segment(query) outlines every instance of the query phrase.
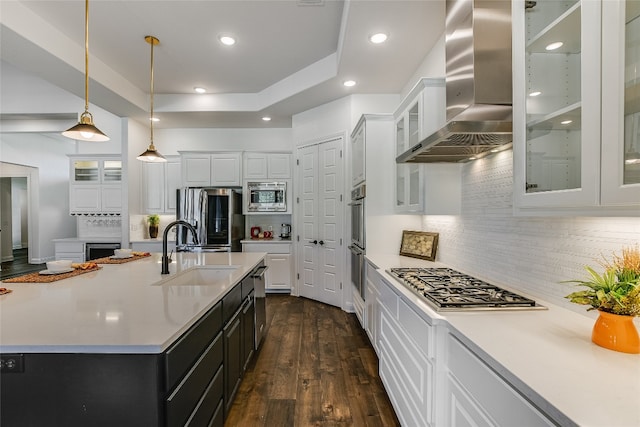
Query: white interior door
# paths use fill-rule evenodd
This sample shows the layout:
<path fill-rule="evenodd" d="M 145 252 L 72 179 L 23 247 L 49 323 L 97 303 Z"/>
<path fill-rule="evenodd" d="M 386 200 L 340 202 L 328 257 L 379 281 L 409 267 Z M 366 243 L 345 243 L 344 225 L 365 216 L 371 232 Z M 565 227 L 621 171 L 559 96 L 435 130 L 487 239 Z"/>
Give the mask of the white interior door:
<path fill-rule="evenodd" d="M 342 305 L 342 270 L 343 251 L 342 238 L 344 218 L 342 214 L 343 161 L 342 154 L 343 138 L 338 138 L 318 144 L 301 148 L 298 153 L 299 160 L 298 175 L 300 184 L 298 214 L 299 220 L 298 269 L 300 273 L 299 288 L 299 295 L 339 307 Z"/>

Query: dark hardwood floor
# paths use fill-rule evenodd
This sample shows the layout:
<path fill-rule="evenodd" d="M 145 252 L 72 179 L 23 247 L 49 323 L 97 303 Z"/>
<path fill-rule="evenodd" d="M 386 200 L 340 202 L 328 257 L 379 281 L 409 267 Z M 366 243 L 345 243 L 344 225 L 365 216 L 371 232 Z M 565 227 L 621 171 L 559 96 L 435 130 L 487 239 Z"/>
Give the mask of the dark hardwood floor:
<path fill-rule="evenodd" d="M 19 249 L 13 250 L 14 261 L 1 262 L 0 280 L 6 279 L 22 275 L 36 271 L 40 271 L 46 268 L 46 263 L 40 264 L 28 264 L 27 248 Z"/>
<path fill-rule="evenodd" d="M 267 295 L 267 331 L 260 350 L 249 365 L 225 424 L 226 427 L 275 426 L 281 427 L 292 426 L 300 427 L 315 426 L 400 426 L 379 376 L 377 357 L 355 315 L 346 313 L 338 308 L 303 298 L 280 295 Z"/>

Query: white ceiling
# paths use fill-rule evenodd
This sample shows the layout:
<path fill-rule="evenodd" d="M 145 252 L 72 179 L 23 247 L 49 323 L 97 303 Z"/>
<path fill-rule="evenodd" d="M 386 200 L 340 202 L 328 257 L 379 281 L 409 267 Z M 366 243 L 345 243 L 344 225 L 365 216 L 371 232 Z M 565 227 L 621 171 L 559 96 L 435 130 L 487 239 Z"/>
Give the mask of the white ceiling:
<path fill-rule="evenodd" d="M 89 8 L 90 102 L 118 115 L 148 121 L 150 73 L 150 45 L 144 41 L 144 35 L 153 35 L 161 41 L 154 49 L 154 108 L 161 121 L 154 126 L 161 128 L 197 127 L 290 127 L 292 115 L 353 93 L 399 93 L 444 30 L 444 0 L 262 0 L 204 1 L 182 0 L 91 0 Z M 84 98 L 84 0 L 2 0 L 0 4 L 0 59 Z M 383 45 L 373 45 L 366 38 L 376 32 L 387 32 L 390 38 Z M 221 45 L 216 38 L 221 34 L 231 34 L 239 41 L 231 47 Z M 192 92 L 195 85 L 207 88 L 208 94 L 198 96 Z M 354 88 L 345 88 L 341 83 L 349 78 L 359 82 Z M 274 117 L 268 124 L 260 119 L 264 114 Z"/>

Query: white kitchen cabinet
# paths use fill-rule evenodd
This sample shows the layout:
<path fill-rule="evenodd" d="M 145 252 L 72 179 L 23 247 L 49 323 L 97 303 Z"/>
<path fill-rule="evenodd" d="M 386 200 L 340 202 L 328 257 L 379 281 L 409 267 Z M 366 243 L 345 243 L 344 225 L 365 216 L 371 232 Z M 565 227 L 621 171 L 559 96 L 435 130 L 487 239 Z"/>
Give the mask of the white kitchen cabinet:
<path fill-rule="evenodd" d="M 291 254 L 287 253 L 287 254 L 282 253 L 278 254 L 269 253 L 266 257 L 266 264 L 270 268 L 265 272 L 266 280 L 266 289 L 269 291 L 281 291 L 290 292 L 291 288 L 291 281 L 292 269 Z"/>
<path fill-rule="evenodd" d="M 80 263 L 84 262 L 85 258 L 85 243 L 78 241 L 60 241 L 54 242 L 55 260 L 71 260 L 75 263 Z"/>
<path fill-rule="evenodd" d="M 602 45 L 608 47 L 602 51 L 602 100 L 603 104 L 602 115 L 602 122 L 606 124 L 602 129 L 602 182 L 601 203 L 606 206 L 635 205 L 636 209 L 640 203 L 640 104 L 638 100 L 640 92 L 640 83 L 636 71 L 640 66 L 640 5 L 638 1 L 611 0 L 602 2 Z"/>
<path fill-rule="evenodd" d="M 351 163 L 352 167 L 351 176 L 351 182 L 353 188 L 366 181 L 366 162 L 365 130 L 364 121 L 361 120 L 355 129 L 351 136 Z"/>
<path fill-rule="evenodd" d="M 122 209 L 122 162 L 119 156 L 105 155 L 70 155 L 70 191 L 69 198 L 71 214 L 120 214 Z"/>
<path fill-rule="evenodd" d="M 218 153 L 198 152 L 180 152 L 181 156 L 182 182 L 183 186 L 188 187 L 236 187 L 242 185 L 242 153 L 238 152 L 222 152 Z"/>
<path fill-rule="evenodd" d="M 391 286 L 387 285 L 377 272 L 371 271 L 372 285 L 378 288 L 378 347 L 380 375 L 401 424 L 409 426 L 432 426 L 435 421 L 435 374 L 435 340 L 436 328 L 403 299 Z"/>
<path fill-rule="evenodd" d="M 529 9 L 525 9 L 525 1 L 515 1 L 513 11 L 514 79 L 514 212 L 525 215 L 628 214 L 637 215 L 637 208 L 640 203 L 640 166 L 625 166 L 625 152 L 631 150 L 633 118 L 637 109 L 629 98 L 625 104 L 625 83 L 628 96 L 633 92 L 631 71 L 640 58 L 634 41 L 629 42 L 625 64 L 624 2 L 584 0 L 564 2 L 539 2 Z M 565 43 L 557 49 L 548 50 L 549 43 L 560 41 Z M 633 30 L 627 26 L 627 36 L 633 38 Z M 625 123 L 627 123 L 628 138 L 625 145 Z"/>
<path fill-rule="evenodd" d="M 408 163 L 395 164 L 395 196 L 394 205 L 396 213 L 423 214 L 459 214 L 461 202 L 461 164 L 442 163 L 438 164 Z M 445 124 L 445 101 L 446 94 L 444 80 L 422 78 L 405 98 L 394 114 L 395 122 L 395 156 L 400 155 L 440 128 Z"/>
<path fill-rule="evenodd" d="M 266 180 L 291 179 L 291 153 L 277 153 L 255 152 L 245 152 L 243 158 L 244 163 L 243 170 L 245 180 Z"/>
<path fill-rule="evenodd" d="M 464 344 L 450 333 L 447 337 L 447 374 L 445 400 L 443 408 L 445 408 L 445 425 L 453 427 L 466 426 L 549 426 L 557 425 L 533 406 L 515 389 L 490 368 Z"/>
<path fill-rule="evenodd" d="M 275 293 L 280 292 L 287 293 L 291 291 L 293 268 L 291 249 L 291 241 L 268 241 L 260 242 L 242 241 L 243 252 L 266 252 L 265 264 L 268 268 L 265 273 L 265 287 L 267 292 Z"/>
<path fill-rule="evenodd" d="M 148 214 L 175 214 L 176 210 L 176 191 L 181 185 L 181 162 L 179 156 L 166 156 L 167 162 L 146 162 L 142 164 L 142 194 L 144 205 L 144 212 Z"/>
<path fill-rule="evenodd" d="M 376 272 L 376 267 L 366 260 L 365 269 L 365 320 L 365 330 L 376 353 L 380 356 L 378 348 L 379 324 L 380 311 L 379 304 L 380 297 L 379 288 L 384 285 L 379 283 L 380 277 Z"/>

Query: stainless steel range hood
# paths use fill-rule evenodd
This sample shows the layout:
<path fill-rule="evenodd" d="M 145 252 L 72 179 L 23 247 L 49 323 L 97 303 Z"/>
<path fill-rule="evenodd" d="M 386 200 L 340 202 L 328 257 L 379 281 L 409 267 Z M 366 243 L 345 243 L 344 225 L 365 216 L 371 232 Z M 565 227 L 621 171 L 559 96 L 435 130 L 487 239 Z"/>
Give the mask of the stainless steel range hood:
<path fill-rule="evenodd" d="M 463 162 L 511 147 L 512 141 L 512 84 L 511 39 L 511 1 L 501 0 L 446 0 L 445 48 L 446 62 L 446 125 L 396 158 L 396 163 Z"/>

